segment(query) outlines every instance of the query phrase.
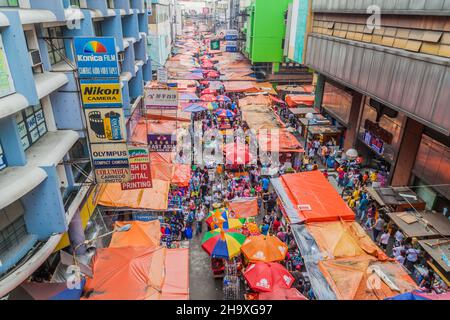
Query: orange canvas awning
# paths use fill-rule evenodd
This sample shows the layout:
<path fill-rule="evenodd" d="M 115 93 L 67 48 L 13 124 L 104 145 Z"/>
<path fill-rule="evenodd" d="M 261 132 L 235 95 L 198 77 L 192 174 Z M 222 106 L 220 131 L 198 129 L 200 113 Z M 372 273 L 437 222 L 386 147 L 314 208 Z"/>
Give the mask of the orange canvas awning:
<path fill-rule="evenodd" d="M 285 100 L 289 107 L 295 107 L 299 105 L 313 106 L 314 105 L 315 97 L 314 95 L 286 95 Z"/>
<path fill-rule="evenodd" d="M 399 263 L 390 261 L 382 262 L 371 256 L 366 255 L 352 258 L 345 258 L 341 259 L 320 261 L 318 264 L 320 270 L 339 300 L 382 300 L 402 293 L 409 292 L 418 289 L 415 283 Z M 387 283 L 392 283 L 390 287 Z"/>
<path fill-rule="evenodd" d="M 98 204 L 101 205 L 111 207 L 141 209 L 145 209 L 159 211 L 164 211 L 168 209 L 168 195 L 170 187 L 170 182 L 157 179 L 152 179 L 153 188 L 146 189 L 126 190 L 121 190 L 121 183 L 106 184 L 99 196 Z"/>
<path fill-rule="evenodd" d="M 249 96 L 242 99 L 239 99 L 239 105 L 240 107 L 250 105 L 271 105 L 271 100 L 269 96 L 265 95 L 255 95 L 253 96 Z"/>
<path fill-rule="evenodd" d="M 289 153 L 288 152 L 302 153 L 305 151 L 295 136 L 283 128 L 283 129 L 278 130 L 278 132 L 267 131 L 258 135 L 258 139 L 259 145 L 262 151 L 269 152 Z"/>
<path fill-rule="evenodd" d="M 253 198 L 249 199 L 240 199 L 229 202 L 229 206 L 231 211 L 232 211 L 236 214 L 236 218 L 245 218 L 254 217 L 258 215 L 258 207 L 257 200 L 256 198 Z"/>
<path fill-rule="evenodd" d="M 387 255 L 377 246 L 358 223 L 354 221 L 349 222 L 343 221 L 335 221 L 331 222 L 326 222 L 308 223 L 307 228 L 309 232 L 314 238 L 318 246 L 325 255 L 323 259 L 333 259 L 354 257 L 366 255 L 372 256 L 381 261 L 385 261 L 389 259 Z"/>
<path fill-rule="evenodd" d="M 160 300 L 189 300 L 189 249 L 185 248 L 181 248 L 177 249 L 170 249 L 166 251 L 165 269 L 166 275 L 163 283 L 161 297 L 160 295 Z"/>
<path fill-rule="evenodd" d="M 131 229 L 126 232 L 117 232 L 113 233 L 111 241 L 109 247 L 135 247 L 156 248 L 160 246 L 161 232 L 161 226 L 159 220 L 155 220 L 153 221 L 124 221 L 126 222 L 118 221 L 115 223 L 115 227 L 119 228 L 129 224 L 131 225 Z"/>
<path fill-rule="evenodd" d="M 312 171 L 293 174 L 287 174 L 280 177 L 281 183 L 292 204 L 295 208 L 301 221 L 308 223 L 313 222 L 333 221 L 340 220 L 352 221 L 355 220 L 355 213 L 348 207 L 346 203 L 320 171 Z"/>

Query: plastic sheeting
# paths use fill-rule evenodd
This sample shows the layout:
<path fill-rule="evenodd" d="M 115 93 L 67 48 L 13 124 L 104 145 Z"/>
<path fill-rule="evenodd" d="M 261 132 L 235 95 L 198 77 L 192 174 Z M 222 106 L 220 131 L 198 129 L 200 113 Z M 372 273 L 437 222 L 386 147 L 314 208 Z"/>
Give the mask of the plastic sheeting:
<path fill-rule="evenodd" d="M 356 222 L 333 221 L 335 222 L 327 222 L 313 223 L 306 225 L 309 232 L 314 238 L 321 251 L 325 256 L 326 259 L 332 259 L 353 257 L 365 255 L 369 255 L 374 257 L 381 261 L 389 260 L 387 256 L 372 240 L 361 226 Z"/>
<path fill-rule="evenodd" d="M 127 221 L 123 222 L 119 221 L 115 223 L 115 227 L 119 228 L 129 224 L 131 225 L 131 229 L 126 232 L 117 232 L 113 233 L 111 241 L 109 247 L 137 247 L 156 248 L 160 246 L 161 232 L 161 226 L 159 220 L 155 220 L 153 221 Z"/>
<path fill-rule="evenodd" d="M 334 188 L 323 175 L 320 171 L 312 171 L 293 174 L 288 174 L 281 176 L 280 180 L 275 182 L 274 186 L 277 193 L 281 198 L 283 203 L 292 203 L 288 206 L 289 212 L 286 212 L 289 218 L 293 218 L 294 221 L 299 221 L 293 215 L 293 208 L 296 212 L 301 222 L 319 222 L 328 221 L 347 220 L 351 221 L 355 220 L 355 214 L 347 205 Z M 306 208 L 307 205 L 311 208 Z M 298 206 L 305 206 L 301 208 Z"/>
<path fill-rule="evenodd" d="M 145 209 L 159 211 L 164 211 L 168 209 L 168 194 L 170 187 L 170 182 L 156 179 L 152 179 L 153 188 L 132 190 L 122 190 L 120 183 L 104 185 L 100 194 L 98 204 L 109 207 L 140 209 Z"/>
<path fill-rule="evenodd" d="M 242 198 L 244 199 L 239 199 L 229 202 L 229 208 L 236 214 L 236 218 L 243 218 L 254 217 L 258 216 L 258 209 L 257 198 L 252 198 L 248 199 L 246 198 Z"/>
<path fill-rule="evenodd" d="M 240 107 L 250 105 L 267 105 L 267 106 L 271 105 L 271 100 L 269 96 L 265 95 L 256 95 L 254 96 L 249 96 L 242 99 L 239 99 L 239 105 Z"/>

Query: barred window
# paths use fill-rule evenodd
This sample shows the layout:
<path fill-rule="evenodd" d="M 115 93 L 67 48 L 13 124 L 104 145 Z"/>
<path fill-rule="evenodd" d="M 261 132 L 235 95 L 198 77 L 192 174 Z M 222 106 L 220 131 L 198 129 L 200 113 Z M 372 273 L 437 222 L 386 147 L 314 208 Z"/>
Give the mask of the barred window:
<path fill-rule="evenodd" d="M 43 136 L 47 133 L 47 127 L 43 110 L 40 104 L 39 105 L 27 108 L 21 112 L 16 115 L 16 120 L 20 136 L 24 150 L 26 150 L 35 143 Z"/>
<path fill-rule="evenodd" d="M 61 57 L 65 56 L 65 46 L 64 39 L 62 39 L 63 35 L 62 28 L 60 27 L 53 27 L 51 28 L 44 29 L 44 37 L 49 38 L 49 40 L 52 45 L 47 44 L 48 52 L 51 65 L 61 62 L 64 59 Z"/>

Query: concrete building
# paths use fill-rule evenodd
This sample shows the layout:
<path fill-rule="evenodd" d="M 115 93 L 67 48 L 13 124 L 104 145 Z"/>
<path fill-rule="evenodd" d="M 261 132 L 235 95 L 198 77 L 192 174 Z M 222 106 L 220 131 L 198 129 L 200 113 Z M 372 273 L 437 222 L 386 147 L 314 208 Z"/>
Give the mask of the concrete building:
<path fill-rule="evenodd" d="M 149 29 L 148 42 L 150 55 L 153 62 L 153 67 L 155 71 L 159 67 L 164 66 L 171 53 L 173 40 L 174 41 L 172 28 L 176 28 L 173 25 L 175 14 L 173 7 L 173 0 L 152 0 L 152 14 L 149 18 Z"/>
<path fill-rule="evenodd" d="M 450 117 L 449 113 L 450 89 L 450 2 L 439 0 L 415 1 L 375 1 L 376 6 L 369 6 L 367 1 L 349 1 L 315 0 L 312 5 L 313 17 L 312 33 L 308 37 L 306 64 L 318 73 L 316 106 L 322 109 L 335 123 L 339 123 L 344 129 L 343 146 L 346 150 L 355 146 L 365 161 L 365 165 L 375 167 L 377 163 L 385 165 L 390 173 L 388 182 L 395 186 L 416 186 L 415 190 L 427 203 L 428 209 L 444 210 L 449 208 L 450 190 L 448 184 L 450 180 Z"/>
<path fill-rule="evenodd" d="M 84 222 L 92 213 L 92 176 L 74 60 L 73 38 L 79 36 L 115 36 L 120 66 L 124 111 L 128 119 L 128 129 L 133 130 L 133 114 L 141 100 L 144 82 L 151 80 L 151 65 L 147 52 L 148 15 L 145 0 L 9 0 L 0 2 L 0 208 L 0 297 L 5 295 L 25 280 L 50 257 L 54 256 L 54 251 L 69 246 L 69 239 L 82 242 Z"/>

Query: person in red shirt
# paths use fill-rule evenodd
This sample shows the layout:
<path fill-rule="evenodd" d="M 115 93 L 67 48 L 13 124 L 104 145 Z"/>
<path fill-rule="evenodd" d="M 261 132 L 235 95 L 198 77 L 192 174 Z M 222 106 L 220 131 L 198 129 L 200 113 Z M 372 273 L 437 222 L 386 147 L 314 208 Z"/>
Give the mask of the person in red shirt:
<path fill-rule="evenodd" d="M 281 224 L 280 219 L 278 216 L 273 223 L 272 225 L 273 233 L 276 234 L 277 234 L 278 230 L 279 229 Z"/>

